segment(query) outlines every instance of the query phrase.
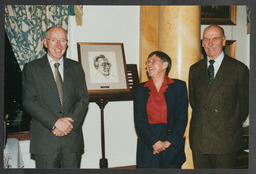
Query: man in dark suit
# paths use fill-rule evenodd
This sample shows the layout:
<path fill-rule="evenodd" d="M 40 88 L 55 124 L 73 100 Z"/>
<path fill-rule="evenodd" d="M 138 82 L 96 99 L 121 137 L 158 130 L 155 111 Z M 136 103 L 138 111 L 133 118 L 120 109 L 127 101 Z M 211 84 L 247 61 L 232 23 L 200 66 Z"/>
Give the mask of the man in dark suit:
<path fill-rule="evenodd" d="M 22 82 L 23 86 L 23 104 L 27 112 L 32 116 L 32 120 L 30 134 L 30 151 L 34 156 L 36 164 L 36 168 L 79 168 L 82 154 L 84 149 L 84 144 L 82 130 L 82 126 L 88 105 L 89 99 L 86 85 L 84 72 L 81 64 L 63 56 L 67 47 L 67 36 L 65 30 L 60 27 L 56 26 L 48 29 L 43 40 L 44 45 L 47 49 L 47 54 L 41 58 L 24 65 Z"/>
<path fill-rule="evenodd" d="M 189 97 L 192 110 L 192 116 L 190 124 L 190 133 L 189 131 L 190 146 L 192 150 L 194 165 L 195 168 L 234 168 L 237 154 L 243 147 L 243 133 L 242 126 L 248 115 L 249 107 L 249 71 L 246 65 L 235 59 L 223 53 L 223 48 L 226 42 L 224 31 L 220 26 L 213 25 L 208 27 L 204 30 L 203 35 L 202 44 L 207 55 L 208 56 L 191 66 L 189 74 Z"/>

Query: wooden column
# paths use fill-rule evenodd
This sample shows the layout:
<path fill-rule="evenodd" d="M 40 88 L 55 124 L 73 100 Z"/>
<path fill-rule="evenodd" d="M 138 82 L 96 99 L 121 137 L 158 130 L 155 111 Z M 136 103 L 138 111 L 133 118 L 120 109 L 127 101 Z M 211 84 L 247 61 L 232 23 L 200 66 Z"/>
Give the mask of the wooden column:
<path fill-rule="evenodd" d="M 170 77 L 177 78 L 184 80 L 187 82 L 188 78 L 189 67 L 200 59 L 200 47 L 201 49 L 200 42 L 200 6 L 161 6 L 159 12 L 160 12 L 159 29 L 159 49 L 167 54 L 171 57 L 172 61 L 172 68 L 170 73 Z"/>
<path fill-rule="evenodd" d="M 158 28 L 159 20 L 159 6 L 141 6 L 140 17 L 140 57 L 139 74 L 140 82 L 147 81 L 148 79 L 145 68 L 146 67 L 145 63 L 147 59 L 147 56 L 153 51 L 155 51 L 159 49 L 159 37 L 158 32 L 159 32 Z"/>

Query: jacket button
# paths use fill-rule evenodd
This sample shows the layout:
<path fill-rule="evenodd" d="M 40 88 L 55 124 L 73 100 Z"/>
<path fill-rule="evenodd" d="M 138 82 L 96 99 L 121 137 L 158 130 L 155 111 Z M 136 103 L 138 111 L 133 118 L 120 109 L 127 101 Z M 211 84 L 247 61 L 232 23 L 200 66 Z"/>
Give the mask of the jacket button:
<path fill-rule="evenodd" d="M 171 130 L 168 130 L 168 132 L 171 132 Z"/>
<path fill-rule="evenodd" d="M 205 111 L 207 109 L 203 108 L 202 107 L 202 111 Z"/>
<path fill-rule="evenodd" d="M 217 109 L 214 110 L 217 114 L 218 110 Z"/>

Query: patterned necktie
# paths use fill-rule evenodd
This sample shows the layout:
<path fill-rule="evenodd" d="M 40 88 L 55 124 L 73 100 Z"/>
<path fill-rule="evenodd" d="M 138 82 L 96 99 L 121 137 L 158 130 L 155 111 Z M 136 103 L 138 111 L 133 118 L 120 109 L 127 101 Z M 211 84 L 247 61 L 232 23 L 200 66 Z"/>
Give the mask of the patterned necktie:
<path fill-rule="evenodd" d="M 55 69 L 55 75 L 57 88 L 61 104 L 63 107 L 63 82 L 58 68 L 60 64 L 59 63 L 55 63 L 54 65 Z"/>
<path fill-rule="evenodd" d="M 209 83 L 211 85 L 212 85 L 214 78 L 214 68 L 213 63 L 216 61 L 213 60 L 208 61 L 210 62 L 209 68 L 208 69 Z"/>

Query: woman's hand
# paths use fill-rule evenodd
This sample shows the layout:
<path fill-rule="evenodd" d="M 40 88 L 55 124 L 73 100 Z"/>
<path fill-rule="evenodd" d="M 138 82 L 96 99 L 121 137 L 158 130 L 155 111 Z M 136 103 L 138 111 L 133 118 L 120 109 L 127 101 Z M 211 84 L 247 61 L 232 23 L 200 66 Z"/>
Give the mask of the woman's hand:
<path fill-rule="evenodd" d="M 165 147 L 165 148 L 169 148 L 171 144 L 169 141 L 165 141 L 163 142 Z"/>
<path fill-rule="evenodd" d="M 160 141 L 157 141 L 153 146 L 153 150 L 154 148 L 153 152 L 154 156 L 156 154 L 158 154 L 166 149 L 166 148 L 163 142 L 159 140 Z"/>
<path fill-rule="evenodd" d="M 154 156 L 156 154 L 158 154 L 163 151 L 170 147 L 171 143 L 167 141 L 161 142 L 163 141 L 158 140 L 160 141 L 156 142 L 153 146 L 153 150 L 154 148 L 153 152 Z"/>

